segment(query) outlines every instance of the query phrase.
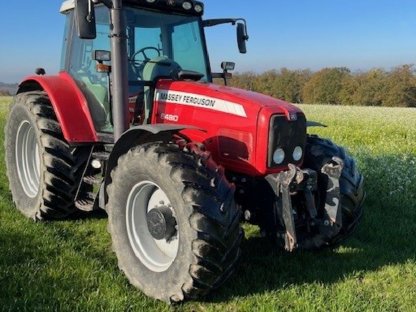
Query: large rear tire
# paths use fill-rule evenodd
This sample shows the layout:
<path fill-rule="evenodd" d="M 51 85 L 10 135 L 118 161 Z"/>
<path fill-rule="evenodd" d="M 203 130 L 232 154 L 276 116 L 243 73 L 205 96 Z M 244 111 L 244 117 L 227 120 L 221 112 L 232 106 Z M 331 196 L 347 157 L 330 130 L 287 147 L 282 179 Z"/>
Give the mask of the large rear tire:
<path fill-rule="evenodd" d="M 65 140 L 50 101 L 46 93 L 41 91 L 33 91 L 17 94 L 11 106 L 5 130 L 5 145 L 7 173 L 9 180 L 9 185 L 15 205 L 26 217 L 36 220 L 49 219 L 57 219 L 66 217 L 77 210 L 74 205 L 74 199 L 82 172 L 82 166 L 86 162 L 80 155 L 82 150 L 75 148 L 71 148 Z"/>
<path fill-rule="evenodd" d="M 339 233 L 332 238 L 328 244 L 333 245 L 337 244 L 349 236 L 354 231 L 362 216 L 363 211 L 362 206 L 365 195 L 363 187 L 363 183 L 364 179 L 357 169 L 354 159 L 346 153 L 344 149 L 329 140 L 320 138 L 317 136 L 308 136 L 307 141 L 304 165 L 306 168 L 310 168 L 318 172 L 318 185 L 327 185 L 327 176 L 321 173 L 321 168 L 335 156 L 343 160 L 344 166 L 340 179 L 340 208 L 342 212 L 342 227 Z M 326 194 L 326 188 L 320 188 L 320 198 L 325 198 Z M 321 201 L 321 211 L 323 208 L 324 202 Z"/>
<path fill-rule="evenodd" d="M 112 171 L 112 183 L 107 187 L 109 200 L 107 207 L 109 218 L 109 230 L 120 267 L 132 284 L 140 289 L 148 296 L 171 303 L 204 296 L 212 289 L 221 285 L 233 272 L 240 254 L 240 242 L 243 235 L 240 225 L 240 211 L 234 203 L 234 189 L 227 181 L 219 167 L 210 168 L 198 154 L 182 150 L 175 144 L 154 143 L 134 148 L 119 158 L 117 167 Z"/>

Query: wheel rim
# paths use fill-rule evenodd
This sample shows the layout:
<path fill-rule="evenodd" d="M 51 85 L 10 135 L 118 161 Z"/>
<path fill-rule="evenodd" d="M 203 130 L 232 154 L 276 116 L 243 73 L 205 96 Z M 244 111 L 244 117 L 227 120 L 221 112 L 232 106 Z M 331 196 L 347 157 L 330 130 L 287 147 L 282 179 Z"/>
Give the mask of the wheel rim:
<path fill-rule="evenodd" d="M 17 170 L 20 182 L 25 193 L 28 197 L 33 198 L 38 194 L 40 183 L 40 163 L 39 146 L 38 144 L 35 130 L 29 121 L 25 120 L 19 126 L 16 137 L 16 158 Z"/>
<path fill-rule="evenodd" d="M 148 269 L 155 272 L 162 272 L 168 269 L 175 259 L 178 252 L 179 244 L 179 234 L 177 228 L 175 235 L 169 241 L 165 239 L 157 240 L 150 234 L 147 223 L 147 213 L 153 209 L 164 206 L 170 208 L 175 216 L 175 212 L 170 201 L 164 191 L 157 185 L 149 181 L 142 181 L 134 186 L 130 192 L 127 202 L 127 211 L 126 216 L 127 232 L 130 244 L 135 254 Z"/>

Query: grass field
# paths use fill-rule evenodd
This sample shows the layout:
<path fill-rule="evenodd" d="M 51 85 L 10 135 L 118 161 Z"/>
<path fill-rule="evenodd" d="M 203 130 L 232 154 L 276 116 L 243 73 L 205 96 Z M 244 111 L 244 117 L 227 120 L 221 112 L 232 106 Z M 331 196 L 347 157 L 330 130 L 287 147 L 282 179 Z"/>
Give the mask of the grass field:
<path fill-rule="evenodd" d="M 9 194 L 4 164 L 4 150 L 0 151 L 0 309 L 6 311 L 28 310 L 93 311 L 286 311 L 416 311 L 416 109 L 348 107 L 302 105 L 308 118 L 327 124 L 328 128 L 314 128 L 312 132 L 328 137 L 345 146 L 355 156 L 366 179 L 367 198 L 365 204 L 365 215 L 361 225 L 353 237 L 337 249 L 315 253 L 289 254 L 270 248 L 267 242 L 261 239 L 253 227 L 246 227 L 247 239 L 242 245 L 243 257 L 240 267 L 230 281 L 203 302 L 192 302 L 173 308 L 147 298 L 131 286 L 117 268 L 117 261 L 111 250 L 110 238 L 106 231 L 106 219 L 99 216 L 84 219 L 38 224 L 26 219 L 15 210 Z M 9 98 L 0 98 L 0 129 L 4 126 Z"/>

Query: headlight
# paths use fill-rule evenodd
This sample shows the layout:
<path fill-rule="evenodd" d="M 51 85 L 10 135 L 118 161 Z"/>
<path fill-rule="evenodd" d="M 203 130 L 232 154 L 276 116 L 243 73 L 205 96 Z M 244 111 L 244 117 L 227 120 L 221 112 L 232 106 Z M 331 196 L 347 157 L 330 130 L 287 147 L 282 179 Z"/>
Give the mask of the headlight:
<path fill-rule="evenodd" d="M 303 154 L 303 151 L 301 147 L 300 146 L 296 146 L 293 152 L 292 157 L 293 155 L 293 160 L 298 161 L 302 158 Z"/>
<path fill-rule="evenodd" d="M 145 0 L 149 3 L 155 3 L 157 1 L 155 0 Z"/>
<path fill-rule="evenodd" d="M 285 158 L 285 153 L 283 149 L 281 148 L 277 148 L 274 153 L 273 155 L 273 159 L 274 163 L 278 164 L 282 164 Z"/>
<path fill-rule="evenodd" d="M 192 8 L 192 4 L 189 2 L 184 2 L 183 5 L 182 5 L 185 10 L 190 10 Z"/>
<path fill-rule="evenodd" d="M 203 7 L 201 5 L 197 4 L 194 8 L 197 13 L 201 13 L 203 11 Z"/>

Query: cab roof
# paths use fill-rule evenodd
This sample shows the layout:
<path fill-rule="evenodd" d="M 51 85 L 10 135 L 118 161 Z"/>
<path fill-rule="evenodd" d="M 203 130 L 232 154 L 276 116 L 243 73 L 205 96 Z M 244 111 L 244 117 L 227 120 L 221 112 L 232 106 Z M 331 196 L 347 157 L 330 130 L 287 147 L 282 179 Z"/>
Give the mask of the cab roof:
<path fill-rule="evenodd" d="M 75 0 L 65 0 L 62 4 L 60 10 L 61 13 L 64 13 L 75 8 Z"/>
<path fill-rule="evenodd" d="M 181 0 L 170 3 L 166 2 L 170 7 L 171 11 L 172 9 L 176 11 L 178 10 L 178 4 L 179 6 L 179 11 L 181 11 L 186 14 L 193 13 L 198 15 L 202 15 L 203 13 L 203 3 L 199 1 L 191 0 L 187 1 L 193 3 L 197 6 L 202 7 L 202 11 L 196 11 L 196 7 L 195 10 L 188 13 L 181 8 L 181 5 L 184 0 Z M 64 14 L 71 10 L 75 9 L 75 0 L 64 0 L 61 6 L 60 11 L 60 12 Z M 158 8 L 157 3 L 155 4 L 151 3 L 153 4 L 147 4 L 150 8 Z M 137 0 L 123 0 L 123 2 L 130 3 L 136 3 Z M 146 4 L 144 1 L 141 1 L 142 5 Z M 164 4 L 166 10 L 166 3 L 165 5 Z M 177 2 L 177 4 L 174 3 Z M 186 0 L 184 1 L 187 2 Z"/>

